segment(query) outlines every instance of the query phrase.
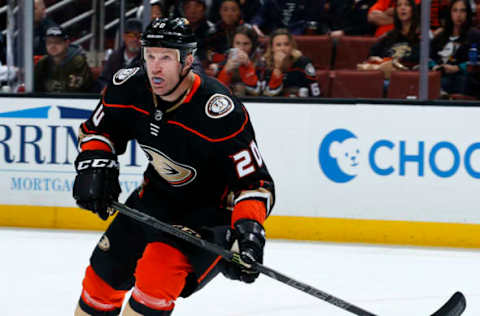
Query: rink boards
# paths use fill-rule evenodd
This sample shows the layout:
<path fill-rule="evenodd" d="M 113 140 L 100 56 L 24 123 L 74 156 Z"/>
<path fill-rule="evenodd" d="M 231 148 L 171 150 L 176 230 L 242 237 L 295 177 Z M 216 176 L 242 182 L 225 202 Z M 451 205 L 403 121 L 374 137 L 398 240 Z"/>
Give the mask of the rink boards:
<path fill-rule="evenodd" d="M 286 103 L 246 103 L 254 126 L 260 151 L 275 181 L 277 198 L 273 214 L 266 222 L 268 236 L 272 238 L 463 247 L 480 248 L 480 213 L 478 205 L 480 188 L 480 135 L 477 122 L 480 112 L 480 107 L 462 107 L 379 104 L 308 104 Z M 29 98 L 1 97 L 0 103 L 0 226 L 9 226 L 103 230 L 107 225 L 91 213 L 77 209 L 70 194 L 74 177 L 73 162 L 77 153 L 76 137 L 79 124 L 86 118 L 97 103 L 96 99 Z M 132 142 L 121 159 L 121 201 L 140 184 L 142 171 L 147 162 L 139 147 Z"/>

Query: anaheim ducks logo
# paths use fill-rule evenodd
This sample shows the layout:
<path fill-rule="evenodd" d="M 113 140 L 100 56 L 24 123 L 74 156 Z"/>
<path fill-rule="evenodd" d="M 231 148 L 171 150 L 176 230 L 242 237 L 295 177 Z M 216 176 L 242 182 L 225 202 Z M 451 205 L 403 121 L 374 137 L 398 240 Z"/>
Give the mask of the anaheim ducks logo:
<path fill-rule="evenodd" d="M 402 43 L 404 42 L 393 45 L 392 47 L 389 51 L 389 53 L 393 59 L 399 59 L 411 56 L 412 50 L 412 48 L 406 43 Z"/>
<path fill-rule="evenodd" d="M 113 83 L 116 85 L 120 85 L 124 83 L 125 82 L 137 72 L 141 69 L 138 67 L 134 67 L 136 68 L 129 68 L 121 69 L 114 74 L 113 79 Z"/>
<path fill-rule="evenodd" d="M 183 186 L 191 182 L 195 179 L 197 173 L 194 168 L 177 162 L 171 159 L 163 153 L 154 148 L 145 145 L 141 145 L 142 149 L 144 150 L 147 155 L 150 162 L 161 177 L 167 181 L 171 185 L 175 187 Z"/>

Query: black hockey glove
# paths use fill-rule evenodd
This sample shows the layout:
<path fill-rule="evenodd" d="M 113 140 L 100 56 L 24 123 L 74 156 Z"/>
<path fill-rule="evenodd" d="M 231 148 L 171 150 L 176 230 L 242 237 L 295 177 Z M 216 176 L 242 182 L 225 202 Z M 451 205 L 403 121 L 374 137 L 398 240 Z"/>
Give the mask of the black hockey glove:
<path fill-rule="evenodd" d="M 106 220 L 110 214 L 108 213 L 107 208 L 111 202 L 117 200 L 121 190 L 118 178 L 119 174 L 119 167 L 116 155 L 115 154 L 99 150 L 88 150 L 80 153 L 75 161 L 75 166 L 77 173 L 74 183 L 73 190 L 73 196 L 79 207 L 89 210 L 97 214 L 102 220 Z"/>
<path fill-rule="evenodd" d="M 239 254 L 242 262 L 249 265 L 254 262 L 263 263 L 263 250 L 265 243 L 265 232 L 263 226 L 256 221 L 247 219 L 241 219 L 234 224 L 234 230 L 229 230 L 227 233 L 227 242 L 232 246 L 231 250 Z M 222 273 L 228 278 L 242 281 L 246 283 L 253 283 L 259 275 L 258 271 L 246 267 L 234 262 L 226 262 Z"/>

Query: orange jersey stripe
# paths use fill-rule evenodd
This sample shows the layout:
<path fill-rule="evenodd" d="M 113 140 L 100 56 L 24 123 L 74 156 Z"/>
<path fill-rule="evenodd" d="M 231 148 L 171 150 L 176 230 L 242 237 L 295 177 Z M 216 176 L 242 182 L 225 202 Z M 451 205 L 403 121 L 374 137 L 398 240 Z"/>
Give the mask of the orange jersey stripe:
<path fill-rule="evenodd" d="M 305 72 L 305 69 L 301 68 L 291 68 L 287 71 L 291 72 L 289 71 L 296 71 L 303 72 L 307 78 L 312 80 L 316 80 L 316 77 L 307 75 Z"/>
<path fill-rule="evenodd" d="M 81 129 L 87 134 L 95 134 L 104 136 L 108 138 L 109 138 L 109 134 L 105 133 L 99 133 L 99 132 L 94 130 L 90 130 L 87 126 L 86 123 L 82 123 L 81 125 Z"/>
<path fill-rule="evenodd" d="M 133 105 L 129 105 L 113 104 L 109 104 L 104 101 L 104 99 L 103 98 L 102 103 L 103 105 L 107 107 L 124 108 L 130 108 L 134 110 L 142 113 L 146 115 L 147 115 L 151 114 L 147 111 L 139 108 Z"/>
<path fill-rule="evenodd" d="M 201 77 L 196 74 L 194 74 L 194 80 L 191 91 L 189 93 L 186 97 L 183 103 L 187 103 L 190 102 L 191 99 L 198 89 L 201 83 Z"/>
<path fill-rule="evenodd" d="M 258 81 L 258 78 L 255 73 L 255 69 L 252 63 L 253 62 L 249 62 L 247 66 L 243 66 L 239 67 L 239 73 L 243 82 L 248 85 L 251 86 L 256 86 Z"/>
<path fill-rule="evenodd" d="M 270 79 L 269 84 L 268 84 L 271 89 L 275 89 L 279 88 L 282 84 L 283 80 L 283 73 L 277 76 L 272 73 L 272 75 Z"/>
<path fill-rule="evenodd" d="M 227 136 L 222 138 L 211 138 L 187 126 L 179 122 L 170 120 L 166 123 L 176 125 L 194 134 L 210 142 L 221 142 L 230 139 L 234 137 L 243 131 L 245 127 L 248 122 L 248 116 L 245 110 L 246 109 L 244 109 L 246 116 L 245 120 L 239 130 L 238 130 L 230 135 Z"/>

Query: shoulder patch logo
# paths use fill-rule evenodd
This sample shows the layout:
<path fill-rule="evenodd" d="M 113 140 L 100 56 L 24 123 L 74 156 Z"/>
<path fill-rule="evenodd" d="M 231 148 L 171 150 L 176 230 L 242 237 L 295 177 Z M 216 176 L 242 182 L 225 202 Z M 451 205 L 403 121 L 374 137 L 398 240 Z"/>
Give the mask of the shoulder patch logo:
<path fill-rule="evenodd" d="M 120 85 L 127 81 L 130 77 L 132 77 L 139 69 L 140 71 L 140 67 L 134 67 L 136 68 L 131 68 L 121 69 L 115 73 L 115 74 L 113 77 L 113 83 L 116 85 Z"/>
<path fill-rule="evenodd" d="M 234 104 L 232 100 L 228 97 L 222 94 L 214 94 L 208 100 L 205 108 L 205 112 L 208 117 L 215 119 L 223 117 L 227 115 L 232 112 L 234 108 Z"/>
<path fill-rule="evenodd" d="M 305 67 L 305 71 L 308 76 L 310 76 L 315 77 L 316 75 L 315 69 L 312 63 L 308 63 Z"/>

